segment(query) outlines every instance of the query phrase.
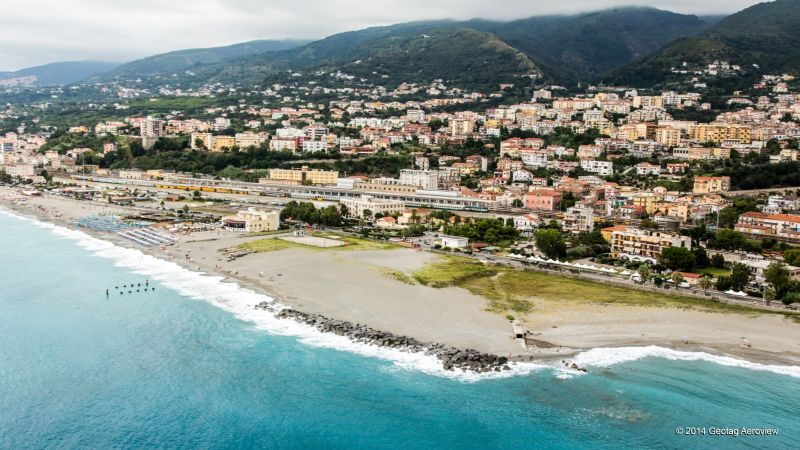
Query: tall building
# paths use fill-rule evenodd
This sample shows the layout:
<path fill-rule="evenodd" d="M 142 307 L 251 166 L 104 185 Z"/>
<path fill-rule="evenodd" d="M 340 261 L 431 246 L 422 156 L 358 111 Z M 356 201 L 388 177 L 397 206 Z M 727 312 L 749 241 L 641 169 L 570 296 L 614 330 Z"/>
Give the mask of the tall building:
<path fill-rule="evenodd" d="M 587 206 L 577 206 L 577 205 L 567 209 L 564 215 L 563 222 L 563 230 L 574 233 L 591 232 L 594 228 L 594 212 L 592 208 Z"/>
<path fill-rule="evenodd" d="M 449 130 L 451 136 L 461 136 L 473 133 L 475 128 L 475 121 L 471 119 L 465 118 L 452 118 L 449 122 Z"/>
<path fill-rule="evenodd" d="M 140 135 L 143 137 L 157 138 L 162 136 L 164 132 L 164 121 L 160 119 L 154 118 L 149 116 L 141 122 Z"/>

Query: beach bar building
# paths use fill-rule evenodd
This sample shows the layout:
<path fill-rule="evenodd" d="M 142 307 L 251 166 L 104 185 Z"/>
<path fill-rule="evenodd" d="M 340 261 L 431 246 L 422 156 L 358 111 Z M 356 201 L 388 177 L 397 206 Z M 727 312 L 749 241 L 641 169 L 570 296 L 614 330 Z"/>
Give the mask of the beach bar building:
<path fill-rule="evenodd" d="M 280 224 L 280 215 L 278 211 L 260 211 L 251 208 L 245 211 L 240 211 L 234 216 L 227 216 L 223 218 L 223 224 L 224 228 L 231 230 L 247 232 L 258 232 L 279 230 Z"/>

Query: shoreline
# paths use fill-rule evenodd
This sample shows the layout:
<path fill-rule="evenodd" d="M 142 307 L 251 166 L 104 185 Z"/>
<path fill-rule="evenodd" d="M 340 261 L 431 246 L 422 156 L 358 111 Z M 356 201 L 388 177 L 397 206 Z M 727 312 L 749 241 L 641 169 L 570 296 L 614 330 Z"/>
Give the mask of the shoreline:
<path fill-rule="evenodd" d="M 63 208 L 65 201 L 81 207 L 81 211 L 90 214 L 85 209 L 125 212 L 127 208 L 85 202 L 46 195 L 49 203 L 63 206 L 57 209 L 61 217 L 55 217 L 50 208 L 45 212 L 37 208 L 37 204 L 19 205 L 3 200 L 0 205 L 24 216 L 83 232 L 93 237 L 167 261 L 173 262 L 188 270 L 219 277 L 271 298 L 277 303 L 309 315 L 321 315 L 339 321 L 362 324 L 399 336 L 405 336 L 427 345 L 442 341 L 429 339 L 437 330 L 424 337 L 406 333 L 401 325 L 396 329 L 380 325 L 392 322 L 372 313 L 373 321 L 362 321 L 366 311 L 348 311 L 340 316 L 330 312 L 343 311 L 341 305 L 323 305 L 302 297 L 302 291 L 297 289 L 297 281 L 287 284 L 281 274 L 272 276 L 270 282 L 237 269 L 259 264 L 235 264 L 226 269 L 212 265 L 219 249 L 205 248 L 210 243 L 226 245 L 231 243 L 225 240 L 240 241 L 247 238 L 232 233 L 224 238 L 182 239 L 178 245 L 162 253 L 158 248 L 138 246 L 118 236 L 74 226 L 70 207 Z M 723 357 L 730 357 L 765 365 L 800 366 L 800 351 L 769 351 L 760 347 L 746 347 L 730 343 L 692 341 L 688 345 L 679 339 L 667 339 L 662 336 L 611 336 L 602 322 L 595 319 L 580 325 L 581 329 L 569 336 L 565 329 L 571 330 L 579 325 L 553 327 L 540 333 L 543 347 L 534 353 L 526 351 L 509 337 L 510 345 L 488 343 L 484 347 L 465 345 L 456 346 L 451 344 L 459 340 L 483 343 L 482 336 L 462 336 L 440 345 L 461 349 L 477 347 L 479 353 L 501 355 L 514 362 L 535 362 L 549 365 L 556 369 L 564 368 L 564 361 L 569 365 L 577 356 L 594 349 L 642 348 L 656 346 L 680 352 L 701 352 Z M 478 309 L 474 316 L 482 321 L 474 334 L 487 330 L 497 331 L 497 319 L 505 320 L 492 313 Z M 377 279 L 402 285 L 401 281 L 393 280 L 368 268 L 372 273 L 361 278 Z M 307 250 L 297 250 L 287 259 L 308 263 L 301 253 Z M 443 288 L 451 291 L 448 295 L 458 296 L 459 301 L 465 299 L 461 288 Z M 565 345 L 580 341 L 576 336 L 597 345 Z M 192 255 L 192 259 L 186 260 L 178 256 L 183 250 Z M 659 309 L 648 313 L 666 314 L 670 309 Z M 800 333 L 800 326 L 793 324 L 793 332 Z M 505 333 L 511 335 L 511 325 L 507 324 Z M 0 192 L 12 192 L 10 188 L 3 188 Z M 335 259 L 334 251 L 334 265 L 343 263 Z M 742 315 L 741 321 L 752 319 Z M 793 341 L 789 334 L 785 339 Z M 306 282 L 306 287 L 314 282 Z M 427 311 L 419 311 L 423 316 Z"/>

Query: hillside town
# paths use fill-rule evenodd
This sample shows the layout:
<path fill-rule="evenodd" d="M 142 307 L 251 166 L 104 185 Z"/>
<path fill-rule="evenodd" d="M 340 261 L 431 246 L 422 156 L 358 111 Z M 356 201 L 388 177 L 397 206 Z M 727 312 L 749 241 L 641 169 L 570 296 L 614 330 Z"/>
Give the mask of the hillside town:
<path fill-rule="evenodd" d="M 441 80 L 426 86 L 406 82 L 392 90 L 377 86 L 326 88 L 298 75 L 298 82 L 273 86 L 259 93 L 290 105 L 268 108 L 249 103 L 246 94 L 234 105 L 83 123 L 70 123 L 66 130 L 37 123 L 35 134 L 26 132 L 38 119 L 0 138 L 5 182 L 51 190 L 93 185 L 87 198 L 140 201 L 144 192 L 193 192 L 196 199 L 209 192 L 233 205 L 244 196 L 253 204 L 218 220 L 219 226 L 261 231 L 280 227 L 273 214 L 265 226 L 265 211 L 281 209 L 287 201 L 260 202 L 257 197 L 282 198 L 339 205 L 341 217 L 326 225 L 357 224 L 366 236 L 407 239 L 435 235 L 435 249 L 541 258 L 547 261 L 595 261 L 640 283 L 675 285 L 756 298 L 766 304 L 781 298 L 787 305 L 800 300 L 800 249 L 800 181 L 767 179 L 768 186 L 751 185 L 740 176 L 749 164 L 772 168 L 783 175 L 797 164 L 800 133 L 800 93 L 788 89 L 792 75 L 765 76 L 752 87 L 758 97 L 733 91 L 723 110 L 703 101 L 703 83 L 696 82 L 697 92 L 640 93 L 636 89 L 590 88 L 583 94 L 569 96 L 558 85 L 535 90 L 528 101 L 506 104 L 503 100 L 514 85 L 502 85 L 492 94 L 447 87 Z M 246 167 L 208 165 L 208 170 L 182 170 L 174 160 L 180 154 L 193 158 L 263 157 L 266 161 Z M 718 61 L 695 76 L 714 76 L 738 69 Z M 338 96 L 328 102 L 303 102 L 301 94 Z M 202 97 L 213 92 L 163 91 L 160 95 Z M 138 197 L 116 193 L 120 188 L 139 193 Z M 149 93 L 120 91 L 121 98 Z M 345 73 L 326 76 L 353 81 Z M 16 114 L 11 107 L 3 113 L 7 118 Z M 426 100 L 403 100 L 425 94 Z M 124 113 L 124 102 L 113 107 Z"/>

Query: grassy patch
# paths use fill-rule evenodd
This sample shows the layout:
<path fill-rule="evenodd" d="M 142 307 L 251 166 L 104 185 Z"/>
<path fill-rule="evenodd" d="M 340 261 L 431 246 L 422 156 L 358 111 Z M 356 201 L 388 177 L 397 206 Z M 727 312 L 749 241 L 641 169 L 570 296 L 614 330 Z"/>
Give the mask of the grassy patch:
<path fill-rule="evenodd" d="M 273 238 L 265 239 L 257 240 L 241 244 L 238 247 L 245 250 L 251 250 L 257 252 L 269 252 L 282 250 L 301 246 L 291 242 Z M 307 247 L 306 245 L 301 247 Z"/>
<path fill-rule="evenodd" d="M 709 267 L 707 268 L 697 270 L 697 273 L 703 274 L 707 274 L 717 279 L 719 276 L 729 276 L 731 273 L 730 269 Z"/>
<path fill-rule="evenodd" d="M 447 256 L 443 261 L 432 263 L 413 273 L 413 278 L 421 284 L 436 288 L 451 286 L 459 286 L 472 279 L 476 279 L 490 277 L 496 274 L 497 270 L 493 267 L 487 266 L 482 263 L 470 259 L 451 256 Z"/>
<path fill-rule="evenodd" d="M 759 309 L 668 293 L 654 292 L 574 278 L 497 266 L 487 266 L 470 259 L 452 256 L 443 261 L 431 264 L 413 274 L 414 278 L 422 284 L 433 287 L 458 286 L 466 289 L 489 300 L 491 310 L 497 312 L 514 311 L 526 313 L 533 309 L 533 300 L 538 299 L 553 301 L 578 302 L 654 307 L 667 307 L 717 312 L 748 314 L 782 314 L 796 320 L 797 315 L 777 311 L 773 312 Z"/>
<path fill-rule="evenodd" d="M 328 250 L 392 250 L 402 248 L 392 243 L 371 240 L 349 236 L 345 236 L 333 233 L 315 233 L 314 236 L 324 238 L 334 239 L 346 242 L 348 245 L 328 248 Z"/>
<path fill-rule="evenodd" d="M 392 278 L 405 284 L 412 285 L 416 284 L 413 278 L 404 272 L 388 269 L 383 268 L 379 270 L 383 273 L 383 275 L 387 277 Z"/>
<path fill-rule="evenodd" d="M 339 240 L 347 243 L 348 245 L 332 247 L 321 247 L 288 241 L 276 238 L 267 238 L 240 244 L 239 248 L 247 250 L 253 250 L 257 252 L 266 252 L 275 251 L 292 248 L 299 248 L 312 251 L 343 251 L 366 250 L 392 250 L 402 248 L 394 244 L 363 239 L 359 238 L 328 233 L 317 233 L 313 236 Z M 286 233 L 286 230 L 279 230 L 274 232 L 265 232 L 264 235 Z"/>
<path fill-rule="evenodd" d="M 286 234 L 291 232 L 291 230 L 283 229 L 278 229 L 280 230 L 265 231 L 249 233 L 245 234 L 245 237 L 268 236 L 273 235 Z"/>

